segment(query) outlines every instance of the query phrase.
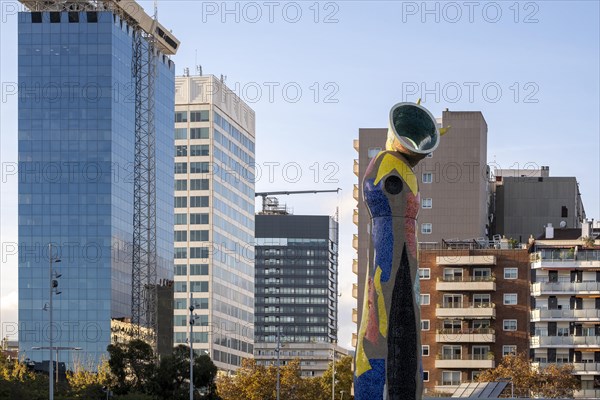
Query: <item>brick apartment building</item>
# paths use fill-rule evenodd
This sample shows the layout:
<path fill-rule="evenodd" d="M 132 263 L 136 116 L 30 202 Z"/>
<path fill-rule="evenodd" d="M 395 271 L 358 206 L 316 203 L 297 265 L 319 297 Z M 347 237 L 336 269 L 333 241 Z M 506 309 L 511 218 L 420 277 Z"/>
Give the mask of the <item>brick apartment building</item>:
<path fill-rule="evenodd" d="M 421 333 L 425 391 L 443 391 L 452 393 L 460 383 L 471 381 L 483 370 L 496 367 L 505 354 L 525 352 L 529 349 L 528 337 L 529 305 L 530 301 L 529 290 L 530 269 L 528 251 L 524 249 L 484 249 L 474 242 L 457 244 L 453 243 L 451 248 L 443 242 L 436 250 L 421 250 L 419 254 L 420 259 Z"/>

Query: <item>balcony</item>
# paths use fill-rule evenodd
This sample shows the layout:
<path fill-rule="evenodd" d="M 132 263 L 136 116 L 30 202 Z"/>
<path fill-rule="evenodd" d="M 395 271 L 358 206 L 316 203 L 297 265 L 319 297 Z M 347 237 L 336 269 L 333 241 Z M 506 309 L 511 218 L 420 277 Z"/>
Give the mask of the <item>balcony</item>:
<path fill-rule="evenodd" d="M 495 333 L 494 329 L 488 328 L 480 328 L 476 329 L 437 329 L 435 340 L 440 343 L 495 343 Z"/>
<path fill-rule="evenodd" d="M 357 159 L 354 159 L 353 171 L 356 176 L 360 178 L 359 173 L 359 163 Z"/>
<path fill-rule="evenodd" d="M 451 303 L 447 304 L 438 304 L 436 310 L 436 317 L 441 318 L 465 318 L 469 319 L 478 318 L 484 319 L 491 318 L 495 318 L 496 314 L 495 305 L 492 303 Z"/>
<path fill-rule="evenodd" d="M 358 322 L 358 315 L 357 310 L 358 309 L 354 308 L 352 310 L 352 320 L 356 325 Z"/>
<path fill-rule="evenodd" d="M 352 266 L 352 271 L 354 274 L 358 275 L 358 259 L 353 259 Z"/>
<path fill-rule="evenodd" d="M 356 348 L 357 344 L 357 334 L 353 332 L 352 335 L 352 347 Z"/>
<path fill-rule="evenodd" d="M 353 198 L 357 201 L 359 201 L 359 186 L 358 184 L 354 184 L 353 187 Z"/>
<path fill-rule="evenodd" d="M 486 369 L 495 367 L 495 361 L 492 353 L 488 353 L 487 355 L 450 355 L 438 354 L 437 358 L 435 361 L 435 368 L 445 368 L 474 369 Z"/>
<path fill-rule="evenodd" d="M 579 362 L 573 363 L 568 363 L 574 367 L 573 374 L 578 375 L 597 375 L 600 370 L 600 363 L 591 362 L 587 363 Z M 536 368 L 543 368 L 547 367 L 551 363 L 531 363 Z M 560 366 L 564 364 L 558 363 L 556 364 Z"/>
<path fill-rule="evenodd" d="M 600 348 L 600 336 L 531 336 L 530 343 L 531 348 L 558 347 L 565 347 L 588 348 L 592 347 L 596 348 Z"/>
<path fill-rule="evenodd" d="M 587 389 L 583 390 L 578 390 L 574 392 L 574 398 L 577 399 L 599 399 L 600 397 L 600 389 Z"/>
<path fill-rule="evenodd" d="M 600 295 L 600 282 L 590 281 L 586 282 L 537 282 L 532 284 L 532 296 L 569 294 L 586 295 Z"/>
<path fill-rule="evenodd" d="M 496 265 L 496 257 L 493 255 L 466 255 L 462 256 L 452 255 L 447 256 L 437 256 L 436 261 L 437 265 L 446 266 L 463 265 L 461 266 L 470 265 Z"/>
<path fill-rule="evenodd" d="M 352 297 L 355 299 L 359 298 L 358 297 L 358 285 L 355 283 L 353 283 L 352 288 Z"/>
<path fill-rule="evenodd" d="M 359 216 L 358 209 L 354 209 L 353 214 L 353 223 L 358 226 L 359 222 Z"/>
<path fill-rule="evenodd" d="M 495 277 L 486 277 L 484 278 L 471 276 L 473 277 L 466 277 L 438 278 L 436 284 L 436 291 L 496 291 Z"/>
<path fill-rule="evenodd" d="M 353 146 L 356 151 L 359 151 L 359 139 L 354 139 L 353 142 Z"/>
<path fill-rule="evenodd" d="M 542 251 L 531 254 L 530 259 L 532 264 L 532 268 L 537 269 L 543 268 L 546 269 L 563 269 L 586 268 L 600 268 L 600 250 L 579 250 L 576 252 L 572 249 L 543 249 Z"/>
<path fill-rule="evenodd" d="M 552 309 L 554 310 L 546 309 L 535 309 L 530 312 L 531 322 L 537 322 L 549 320 L 576 320 L 581 322 L 592 321 L 600 321 L 600 310 L 594 309 Z"/>
<path fill-rule="evenodd" d="M 358 236 L 357 234 L 353 234 L 353 238 L 352 245 L 355 250 L 358 250 Z"/>

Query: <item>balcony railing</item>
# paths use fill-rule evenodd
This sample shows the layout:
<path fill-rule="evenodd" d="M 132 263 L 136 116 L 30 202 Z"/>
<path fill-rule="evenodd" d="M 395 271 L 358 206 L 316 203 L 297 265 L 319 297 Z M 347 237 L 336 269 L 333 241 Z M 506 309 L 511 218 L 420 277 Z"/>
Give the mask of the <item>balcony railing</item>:
<path fill-rule="evenodd" d="M 476 276 L 471 276 L 469 277 L 451 277 L 437 278 L 436 290 L 441 291 L 496 291 L 495 277 L 493 276 L 480 277 Z"/>
<path fill-rule="evenodd" d="M 359 174 L 359 163 L 357 159 L 355 159 L 354 162 L 353 167 L 353 171 L 354 173 L 358 178 Z"/>
<path fill-rule="evenodd" d="M 532 348 L 549 347 L 573 346 L 578 347 L 600 347 L 600 336 L 531 336 L 530 343 Z"/>
<path fill-rule="evenodd" d="M 574 392 L 574 398 L 579 399 L 581 398 L 586 399 L 596 399 L 600 398 L 600 389 L 587 389 L 583 390 L 578 390 Z"/>
<path fill-rule="evenodd" d="M 495 364 L 494 356 L 492 352 L 485 354 L 443 354 L 441 353 L 436 356 L 435 365 L 436 368 L 473 368 L 477 369 L 482 368 L 494 368 Z"/>
<path fill-rule="evenodd" d="M 585 282 L 537 282 L 532 284 L 532 296 L 539 296 L 543 294 L 551 294 L 555 293 L 562 294 L 574 293 L 583 294 L 600 294 L 600 282 L 590 281 Z"/>
<path fill-rule="evenodd" d="M 444 304 L 438 304 L 436 310 L 436 317 L 452 317 L 475 318 L 483 318 L 481 317 L 495 318 L 496 314 L 495 305 L 492 303 L 448 303 Z"/>
<path fill-rule="evenodd" d="M 456 303 L 452 302 L 454 303 L 447 303 L 437 304 L 438 309 L 439 308 L 450 308 L 454 309 L 463 308 L 494 308 L 496 304 L 489 302 L 464 302 Z"/>
<path fill-rule="evenodd" d="M 474 328 L 472 329 L 438 329 L 436 332 L 436 342 L 441 343 L 495 343 L 495 331 L 491 328 Z"/>
<path fill-rule="evenodd" d="M 600 363 L 592 362 L 576 362 L 574 363 L 555 363 L 560 366 L 565 365 L 573 365 L 573 373 L 579 375 L 596 375 L 600 369 Z M 544 368 L 552 364 L 550 363 L 532 363 L 532 366 L 539 368 Z"/>
<path fill-rule="evenodd" d="M 531 311 L 531 320 L 535 322 L 547 319 L 567 319 L 591 321 L 600 321 L 600 310 L 596 309 L 535 309 Z"/>

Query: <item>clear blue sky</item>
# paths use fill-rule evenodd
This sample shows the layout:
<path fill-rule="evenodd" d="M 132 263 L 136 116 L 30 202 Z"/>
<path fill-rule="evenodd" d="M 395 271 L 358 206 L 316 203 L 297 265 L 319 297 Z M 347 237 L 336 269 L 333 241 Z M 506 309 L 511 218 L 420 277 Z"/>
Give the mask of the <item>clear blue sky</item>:
<path fill-rule="evenodd" d="M 227 85 L 240 90 L 243 98 L 255 109 L 257 117 L 257 160 L 262 171 L 256 190 L 286 190 L 343 188 L 343 194 L 282 198 L 298 213 L 332 213 L 337 205 L 341 214 L 341 271 L 340 343 L 348 347 L 354 326 L 350 320 L 353 251 L 350 238 L 356 229 L 351 220 L 353 206 L 352 185 L 358 181 L 351 171 L 356 154 L 351 145 L 360 127 L 385 127 L 390 106 L 403 99 L 415 101 L 419 96 L 435 116 L 443 110 L 481 110 L 488 124 L 488 160 L 505 169 L 528 164 L 548 165 L 552 176 L 577 176 L 588 217 L 600 218 L 599 33 L 600 10 L 598 1 L 475 2 L 471 9 L 463 2 L 428 2 L 424 11 L 422 2 L 363 1 L 313 2 L 227 2 L 228 14 L 220 2 L 180 1 L 159 1 L 159 20 L 183 42 L 175 59 L 178 75 L 188 66 L 194 74 L 196 59 L 206 73 L 227 75 Z M 0 2 L 3 7 L 1 31 L 1 82 L 16 82 L 16 17 L 6 10 L 6 1 Z M 16 161 L 16 98 L 10 95 L 1 103 L 1 162 Z M 2 242 L 16 241 L 16 178 L 2 180 Z M 16 257 L 8 258 L 1 269 L 2 321 L 17 319 L 13 310 L 16 303 Z M 271 180 L 265 163 L 278 162 Z M 143 1 L 143 6 L 152 14 L 153 2 Z M 287 163 L 287 179 L 282 170 Z M 299 168 L 303 176 L 295 178 Z"/>

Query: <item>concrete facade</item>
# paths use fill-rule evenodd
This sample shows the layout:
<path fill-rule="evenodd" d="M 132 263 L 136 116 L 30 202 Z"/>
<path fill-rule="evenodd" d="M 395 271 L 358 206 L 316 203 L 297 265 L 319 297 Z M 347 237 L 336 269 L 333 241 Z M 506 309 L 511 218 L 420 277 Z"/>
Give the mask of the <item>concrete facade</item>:
<path fill-rule="evenodd" d="M 561 222 L 567 228 L 580 228 L 580 221 L 586 217 L 576 177 L 550 177 L 548 167 L 543 167 L 539 170 L 509 170 L 495 171 L 494 193 L 495 193 L 494 215 L 492 225 L 492 232 L 522 242 L 526 242 L 530 236 L 536 237 L 541 234 L 546 224 L 550 223 L 556 227 L 561 227 Z"/>
<path fill-rule="evenodd" d="M 509 250 L 479 249 L 471 244 L 458 249 L 420 250 L 421 333 L 425 393 L 430 390 L 453 392 L 459 384 L 473 380 L 480 371 L 496 367 L 505 354 L 525 352 L 528 348 L 529 284 L 529 256 L 526 249 Z"/>

